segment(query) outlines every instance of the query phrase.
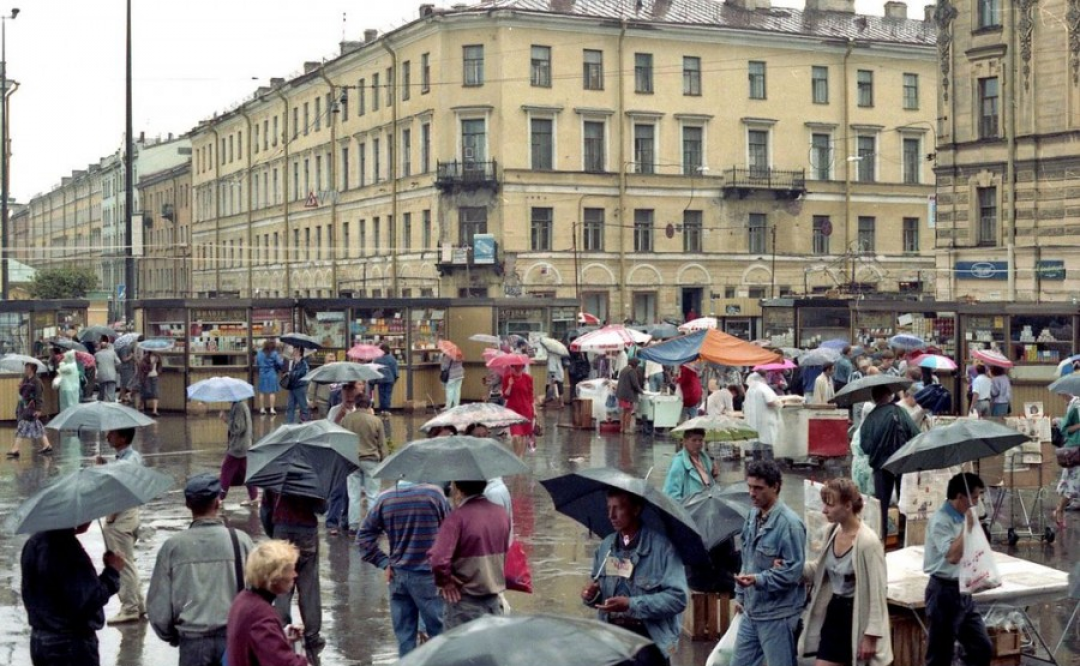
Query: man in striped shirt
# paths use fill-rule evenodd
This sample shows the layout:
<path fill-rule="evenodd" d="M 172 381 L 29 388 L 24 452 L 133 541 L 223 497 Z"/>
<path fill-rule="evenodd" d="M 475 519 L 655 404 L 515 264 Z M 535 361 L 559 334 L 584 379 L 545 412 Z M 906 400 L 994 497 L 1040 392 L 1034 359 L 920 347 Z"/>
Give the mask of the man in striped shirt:
<path fill-rule="evenodd" d="M 422 619 L 428 636 L 434 637 L 443 631 L 443 604 L 438 595 L 427 553 L 434 544 L 440 526 L 451 509 L 441 489 L 433 485 L 399 482 L 395 487 L 380 494 L 358 531 L 357 544 L 364 560 L 387 571 L 393 629 L 399 644 L 399 656 L 403 657 L 417 645 L 418 619 Z M 385 553 L 379 547 L 379 536 L 386 533 L 390 553 Z"/>

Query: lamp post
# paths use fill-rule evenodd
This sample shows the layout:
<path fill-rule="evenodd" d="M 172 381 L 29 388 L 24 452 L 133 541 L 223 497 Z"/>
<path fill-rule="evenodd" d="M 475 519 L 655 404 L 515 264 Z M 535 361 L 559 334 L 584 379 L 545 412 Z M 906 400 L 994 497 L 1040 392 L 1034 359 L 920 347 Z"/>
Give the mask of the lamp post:
<path fill-rule="evenodd" d="M 14 20 L 21 10 L 13 7 L 9 15 L 0 16 L 0 164 L 2 171 L 0 178 L 0 299 L 7 301 L 9 296 L 8 229 L 9 205 L 9 157 L 10 153 L 8 145 L 8 80 L 6 70 L 6 19 Z"/>
<path fill-rule="evenodd" d="M 134 321 L 134 313 L 133 300 L 136 295 L 133 228 L 132 218 L 134 214 L 134 149 L 132 107 L 132 56 L 131 19 L 131 0 L 126 1 L 126 100 L 125 159 L 125 192 L 124 225 L 125 242 L 124 263 L 124 317 L 126 321 Z"/>

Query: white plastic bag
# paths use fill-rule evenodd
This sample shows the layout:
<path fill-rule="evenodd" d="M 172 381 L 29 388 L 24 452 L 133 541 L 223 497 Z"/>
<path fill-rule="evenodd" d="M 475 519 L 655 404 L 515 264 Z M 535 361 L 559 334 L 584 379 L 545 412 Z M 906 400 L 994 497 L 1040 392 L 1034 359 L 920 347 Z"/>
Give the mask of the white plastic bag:
<path fill-rule="evenodd" d="M 965 519 L 963 552 L 960 564 L 959 583 L 961 593 L 970 594 L 999 587 L 1002 583 L 1000 574 L 994 559 L 992 550 L 973 507 Z M 970 519 L 971 526 L 968 525 Z"/>
<path fill-rule="evenodd" d="M 728 628 L 712 651 L 704 666 L 733 666 L 731 662 L 736 647 L 738 631 L 741 623 L 742 613 L 736 613 L 730 623 Z"/>

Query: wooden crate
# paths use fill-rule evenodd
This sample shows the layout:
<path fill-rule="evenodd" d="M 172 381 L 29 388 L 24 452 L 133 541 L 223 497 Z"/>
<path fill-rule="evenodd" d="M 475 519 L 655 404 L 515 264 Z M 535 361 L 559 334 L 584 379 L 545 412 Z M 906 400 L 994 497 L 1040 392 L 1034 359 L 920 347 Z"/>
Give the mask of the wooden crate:
<path fill-rule="evenodd" d="M 992 655 L 995 657 L 1003 657 L 1021 654 L 1021 637 L 1019 631 L 1005 631 L 995 628 L 988 628 L 988 633 L 992 646 Z"/>
<path fill-rule="evenodd" d="M 893 663 L 897 665 L 917 666 L 925 663 L 926 639 L 923 629 L 912 610 L 904 608 L 890 606 L 890 628 L 893 652 Z M 923 611 L 915 611 L 921 616 Z"/>
<path fill-rule="evenodd" d="M 731 615 L 731 598 L 729 594 L 691 591 L 691 596 L 683 617 L 682 631 L 695 641 L 717 640 L 730 625 Z"/>

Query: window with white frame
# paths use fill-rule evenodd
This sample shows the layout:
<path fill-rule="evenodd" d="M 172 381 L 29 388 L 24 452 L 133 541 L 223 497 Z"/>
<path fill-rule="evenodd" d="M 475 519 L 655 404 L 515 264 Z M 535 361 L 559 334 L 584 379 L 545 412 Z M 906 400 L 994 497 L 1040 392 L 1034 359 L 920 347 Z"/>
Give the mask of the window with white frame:
<path fill-rule="evenodd" d="M 876 163 L 877 152 L 876 148 L 877 138 L 875 135 L 868 135 L 864 134 L 857 137 L 857 162 L 858 166 L 857 171 L 859 182 L 875 182 L 876 178 Z"/>
<path fill-rule="evenodd" d="M 649 122 L 635 122 L 633 128 L 634 158 L 637 174 L 654 174 L 656 170 L 656 124 Z"/>
<path fill-rule="evenodd" d="M 605 247 L 604 238 L 604 228 L 605 210 L 601 208 L 585 208 L 584 210 L 582 247 L 585 252 L 603 252 Z"/>
<path fill-rule="evenodd" d="M 467 45 L 463 47 L 463 80 L 465 86 L 481 86 L 484 82 L 484 45 Z"/>
<path fill-rule="evenodd" d="M 766 99 L 766 63 L 762 61 L 749 61 L 748 66 L 749 92 L 750 99 L 756 99 L 761 100 Z"/>
<path fill-rule="evenodd" d="M 653 58 L 652 54 L 646 53 L 635 53 L 635 92 L 640 93 L 653 93 Z"/>
<path fill-rule="evenodd" d="M 583 52 L 583 88 L 587 90 L 603 90 L 604 86 L 603 56 L 603 52 L 599 50 L 585 49 Z"/>
<path fill-rule="evenodd" d="M 550 251 L 552 247 L 553 219 L 553 209 L 549 207 L 533 207 L 531 210 L 531 238 L 530 249 L 533 251 Z"/>
<path fill-rule="evenodd" d="M 904 254 L 918 254 L 920 250 L 919 245 L 919 218 L 903 217 L 902 240 L 902 246 Z"/>
<path fill-rule="evenodd" d="M 700 175 L 704 166 L 704 128 L 699 125 L 683 125 L 682 133 L 683 175 Z"/>
<path fill-rule="evenodd" d="M 906 110 L 917 110 L 919 107 L 919 83 L 918 74 L 914 73 L 903 73 L 903 108 Z"/>
<path fill-rule="evenodd" d="M 921 181 L 921 142 L 919 138 L 915 137 L 904 137 L 902 141 L 903 182 L 906 184 L 919 184 Z"/>
<path fill-rule="evenodd" d="M 654 251 L 654 211 L 651 209 L 635 209 L 634 214 L 634 228 L 633 232 L 634 252 L 642 253 Z"/>
<path fill-rule="evenodd" d="M 532 117 L 530 121 L 531 149 L 531 169 L 536 170 L 553 170 L 554 138 L 554 120 L 550 118 L 542 118 Z"/>
<path fill-rule="evenodd" d="M 811 164 L 813 177 L 818 180 L 831 180 L 832 174 L 833 151 L 831 134 L 824 132 L 815 132 L 811 134 Z"/>
<path fill-rule="evenodd" d="M 830 253 L 830 239 L 832 228 L 830 216 L 813 215 L 812 244 L 812 253 L 815 255 L 826 255 Z"/>
<path fill-rule="evenodd" d="M 764 178 L 768 176 L 769 166 L 769 130 L 762 128 L 752 128 L 747 131 L 748 165 L 751 178 Z"/>
<path fill-rule="evenodd" d="M 583 170 L 590 173 L 603 173 L 606 169 L 606 122 L 602 120 L 583 120 Z"/>
<path fill-rule="evenodd" d="M 700 96 L 702 93 L 701 80 L 701 57 L 683 56 L 683 94 L 686 96 Z"/>
<path fill-rule="evenodd" d="M 767 237 L 767 216 L 762 213 L 750 213 L 748 219 L 748 246 L 747 251 L 751 254 L 764 254 L 767 250 L 766 235 Z"/>
<path fill-rule="evenodd" d="M 682 226 L 683 240 L 683 253 L 701 253 L 703 250 L 703 214 L 701 210 L 686 210 L 683 214 L 683 222 Z"/>
<path fill-rule="evenodd" d="M 531 50 L 531 73 L 530 82 L 533 87 L 551 87 L 551 46 L 532 45 Z"/>
<path fill-rule="evenodd" d="M 876 218 L 872 216 L 858 216 L 858 235 L 857 239 L 858 245 L 858 251 L 862 253 L 874 253 L 876 250 Z"/>
<path fill-rule="evenodd" d="M 462 159 L 466 164 L 472 163 L 486 162 L 487 149 L 486 118 L 462 118 L 461 123 L 461 143 Z"/>
<path fill-rule="evenodd" d="M 812 90 L 812 102 L 815 104 L 828 104 L 829 100 L 828 71 L 828 66 L 812 66 L 811 76 Z"/>
<path fill-rule="evenodd" d="M 859 107 L 873 107 L 874 103 L 873 88 L 873 72 L 869 70 L 857 70 L 857 102 Z"/>

